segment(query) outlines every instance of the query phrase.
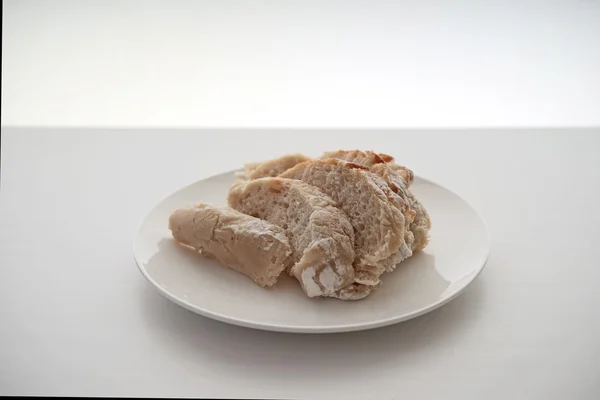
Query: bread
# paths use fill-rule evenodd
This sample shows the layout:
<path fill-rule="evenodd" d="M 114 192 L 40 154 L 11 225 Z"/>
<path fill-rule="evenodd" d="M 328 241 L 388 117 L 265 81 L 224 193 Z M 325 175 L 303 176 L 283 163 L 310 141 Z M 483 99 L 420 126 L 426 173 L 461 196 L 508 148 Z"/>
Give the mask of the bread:
<path fill-rule="evenodd" d="M 377 154 L 371 151 L 365 151 L 355 150 L 349 151 L 337 150 L 339 151 L 323 153 L 322 159 L 331 158 L 343 159 L 361 165 L 368 167 L 370 171 L 378 175 L 386 182 L 388 186 L 398 197 L 393 198 L 393 202 L 402 210 L 408 228 L 405 235 L 405 241 L 411 252 L 422 250 L 428 243 L 431 224 L 430 218 L 425 208 L 415 197 L 409 187 L 414 179 L 414 175 L 411 170 L 393 163 L 393 157 L 382 154 Z"/>
<path fill-rule="evenodd" d="M 409 204 L 414 197 L 410 194 L 403 194 L 407 191 L 407 187 L 413 180 L 414 176 L 411 170 L 393 163 L 394 158 L 386 154 L 370 151 L 350 150 L 352 151 L 339 150 L 337 151 L 324 153 L 321 159 L 333 158 L 350 162 L 367 167 L 370 171 L 383 178 L 393 193 L 386 192 L 388 199 L 404 214 L 405 224 L 404 244 L 400 247 L 400 251 L 377 264 L 386 270 L 391 271 L 397 263 L 412 255 L 413 250 L 424 247 L 426 243 L 428 235 L 427 229 L 423 228 L 418 235 L 421 241 L 415 242 L 415 234 L 411 228 L 416 212 Z M 302 162 L 311 160 L 307 157 L 299 154 L 290 154 L 279 158 L 259 163 L 247 164 L 244 171 L 237 174 L 238 178 L 245 179 L 253 179 L 264 176 L 274 176 Z M 419 219 L 422 224 L 428 221 L 428 217 Z M 420 203 L 417 209 L 424 210 Z M 369 282 L 374 283 L 374 279 Z"/>
<path fill-rule="evenodd" d="M 290 154 L 273 160 L 245 165 L 244 170 L 236 173 L 237 178 L 229 192 L 228 199 L 229 207 L 217 207 L 203 204 L 175 211 L 170 218 L 169 225 L 175 239 L 185 246 L 191 247 L 249 277 L 263 287 L 275 284 L 279 275 L 286 270 L 299 281 L 307 297 L 330 297 L 346 300 L 363 299 L 382 284 L 380 278 L 384 271 L 392 271 L 397 264 L 427 245 L 431 223 L 428 213 L 410 190 L 415 175 L 407 168 L 396 164 L 391 156 L 371 151 L 339 151 L 324 153 L 320 159 L 312 159 L 301 154 Z"/>
<path fill-rule="evenodd" d="M 404 217 L 400 209 L 392 203 L 393 193 L 382 179 L 369 171 L 366 167 L 336 159 L 309 161 L 299 164 L 283 173 L 280 177 L 301 180 L 318 188 L 331 197 L 348 216 L 355 232 L 355 267 L 358 275 L 357 282 L 377 285 L 379 276 L 387 269 L 391 268 L 398 255 L 407 249 L 404 239 Z"/>
<path fill-rule="evenodd" d="M 336 297 L 352 295 L 356 300 L 358 291 L 366 296 L 371 289 L 347 290 L 339 294 L 341 290 L 355 283 L 355 274 L 352 264 L 355 257 L 354 248 L 354 233 L 347 216 L 335 206 L 335 202 L 317 188 L 300 181 L 280 178 L 261 178 L 250 181 L 237 181 L 229 191 L 228 202 L 231 207 L 242 212 L 265 220 L 281 227 L 286 230 L 292 249 L 294 264 L 289 273 L 297 278 L 308 297 Z"/>
<path fill-rule="evenodd" d="M 414 195 L 411 189 L 405 185 L 402 178 L 392 169 L 385 165 L 372 166 L 371 170 L 380 176 L 382 176 L 394 193 L 396 193 L 409 208 L 405 213 L 410 221 L 407 228 L 407 234 L 411 235 L 409 242 L 412 251 L 420 251 L 428 244 L 429 236 L 429 231 L 431 227 L 431 223 L 429 215 L 425 208 Z"/>
<path fill-rule="evenodd" d="M 414 179 L 414 175 L 411 170 L 395 163 L 393 157 L 382 153 L 376 153 L 372 151 L 350 150 L 339 150 L 334 152 L 327 152 L 322 155 L 321 159 L 335 158 L 361 165 L 363 165 L 370 168 L 378 164 L 384 164 L 388 165 L 390 169 L 394 171 L 402 177 L 407 187 L 411 185 Z"/>
<path fill-rule="evenodd" d="M 325 159 L 334 158 L 346 161 L 355 163 L 360 165 L 364 165 L 368 167 L 380 163 L 385 163 L 387 159 L 388 162 L 393 161 L 393 157 L 385 155 L 382 156 L 378 154 L 371 151 L 349 150 L 351 151 L 343 150 L 339 150 L 334 152 L 325 152 L 321 157 L 321 159 Z"/>
<path fill-rule="evenodd" d="M 221 207 L 204 204 L 199 204 L 193 207 L 179 209 L 173 212 L 169 219 L 169 227 L 175 240 L 184 245 L 192 248 L 247 276 L 259 285 L 264 287 L 274 285 L 283 270 L 290 266 L 292 261 L 291 257 L 292 251 L 284 229 L 266 221 L 246 215 L 228 207 Z"/>
<path fill-rule="evenodd" d="M 291 154 L 285 155 L 276 159 L 266 161 L 257 163 L 250 163 L 245 165 L 245 176 L 249 179 L 256 179 L 264 177 L 273 177 L 277 176 L 296 165 L 302 162 L 310 160 L 310 158 L 297 153 L 295 154 Z"/>

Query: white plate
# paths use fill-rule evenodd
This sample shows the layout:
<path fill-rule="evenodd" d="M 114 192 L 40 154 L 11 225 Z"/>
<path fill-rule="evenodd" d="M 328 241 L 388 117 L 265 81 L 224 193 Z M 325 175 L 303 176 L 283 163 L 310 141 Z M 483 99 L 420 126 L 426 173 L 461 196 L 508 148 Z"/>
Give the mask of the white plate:
<path fill-rule="evenodd" d="M 227 172 L 192 184 L 175 192 L 162 201 L 144 218 L 134 238 L 134 256 L 141 272 L 162 294 L 176 303 L 206 317 L 233 324 L 265 330 L 290 332 L 321 333 L 363 330 L 397 323 L 426 313 L 448 302 L 467 287 L 483 269 L 490 250 L 490 238 L 484 223 L 477 213 L 469 204 L 454 193 L 430 181 L 416 177 L 412 188 L 429 212 L 432 220 L 431 240 L 424 252 L 418 253 L 398 266 L 394 272 L 383 276 L 383 286 L 365 299 L 358 301 L 341 301 L 334 299 L 311 299 L 305 296 L 293 278 L 283 274 L 274 288 L 268 289 L 261 288 L 244 276 L 177 245 L 172 239 L 167 226 L 170 213 L 177 208 L 200 202 L 225 205 L 228 190 L 234 178 L 233 172 Z"/>

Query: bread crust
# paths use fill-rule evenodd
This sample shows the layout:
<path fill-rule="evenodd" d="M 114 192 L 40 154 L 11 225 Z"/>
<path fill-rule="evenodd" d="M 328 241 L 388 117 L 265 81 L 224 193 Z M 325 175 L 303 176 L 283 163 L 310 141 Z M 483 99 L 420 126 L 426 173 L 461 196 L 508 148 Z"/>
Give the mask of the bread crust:
<path fill-rule="evenodd" d="M 175 240 L 181 244 L 192 248 L 205 256 L 217 259 L 220 263 L 245 275 L 259 285 L 265 287 L 274 285 L 282 272 L 291 265 L 291 258 L 292 250 L 284 229 L 268 222 L 245 214 L 228 207 L 213 206 L 206 204 L 198 204 L 192 207 L 182 208 L 174 211 L 169 217 L 169 227 Z"/>
<path fill-rule="evenodd" d="M 323 159 L 334 158 L 354 163 L 368 167 L 369 169 L 378 164 L 387 164 L 391 170 L 393 170 L 402 177 L 407 187 L 412 185 L 414 178 L 413 172 L 409 169 L 403 166 L 396 164 L 393 157 L 382 153 L 377 153 L 373 151 L 351 150 L 339 150 L 331 152 L 326 152 L 320 157 Z"/>
<path fill-rule="evenodd" d="M 300 153 L 293 153 L 295 154 L 290 154 L 274 159 L 262 162 L 252 163 L 246 164 L 244 170 L 246 178 L 251 180 L 266 177 L 273 177 L 277 176 L 296 165 L 302 162 L 312 159 Z"/>

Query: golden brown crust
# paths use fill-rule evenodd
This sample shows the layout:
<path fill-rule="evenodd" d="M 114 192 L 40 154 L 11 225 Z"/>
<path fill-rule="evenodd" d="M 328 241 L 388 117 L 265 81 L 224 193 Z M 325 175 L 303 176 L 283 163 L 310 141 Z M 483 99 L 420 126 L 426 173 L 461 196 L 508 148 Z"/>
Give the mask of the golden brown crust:
<path fill-rule="evenodd" d="M 394 157 L 391 156 L 383 153 L 378 153 L 379 156 L 384 162 L 389 163 L 390 163 L 394 161 Z"/>
<path fill-rule="evenodd" d="M 349 168 L 350 168 L 358 169 L 367 170 L 368 172 L 369 168 L 362 165 L 357 164 L 349 162 L 345 165 Z"/>
<path fill-rule="evenodd" d="M 411 170 L 394 162 L 394 157 L 388 155 L 383 153 L 377 153 L 370 150 L 366 151 L 358 150 L 336 150 L 338 151 L 324 153 L 321 159 L 338 159 L 372 168 L 375 166 L 382 164 L 387 165 L 387 168 L 393 170 L 404 179 L 404 183 L 409 188 L 414 179 L 414 175 Z"/>

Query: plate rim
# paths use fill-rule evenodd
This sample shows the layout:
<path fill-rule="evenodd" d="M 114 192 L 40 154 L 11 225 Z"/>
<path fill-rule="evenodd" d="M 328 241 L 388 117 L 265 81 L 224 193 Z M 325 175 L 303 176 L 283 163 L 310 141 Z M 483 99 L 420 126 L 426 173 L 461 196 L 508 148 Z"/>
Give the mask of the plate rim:
<path fill-rule="evenodd" d="M 482 224 L 485 236 L 485 254 L 478 263 L 478 268 L 472 276 L 463 282 L 461 287 L 447 297 L 426 306 L 403 315 L 380 319 L 360 324 L 343 324 L 320 327 L 315 327 L 291 325 L 285 325 L 259 322 L 223 315 L 191 304 L 183 299 L 178 298 L 160 285 L 150 276 L 136 254 L 136 240 L 144 223 L 156 207 L 175 194 L 191 186 L 220 175 L 233 174 L 241 169 L 235 169 L 203 178 L 181 187 L 160 199 L 144 216 L 138 224 L 135 230 L 132 247 L 133 257 L 139 271 L 154 288 L 158 290 L 160 294 L 180 306 L 201 316 L 232 325 L 259 330 L 276 332 L 314 334 L 333 333 L 339 333 L 369 330 L 396 324 L 421 316 L 443 306 L 460 295 L 481 273 L 487 264 L 491 250 L 492 239 L 488 225 L 480 213 L 471 203 L 454 191 L 430 179 L 415 174 L 415 178 L 426 183 L 432 184 L 446 190 L 466 203 Z"/>

